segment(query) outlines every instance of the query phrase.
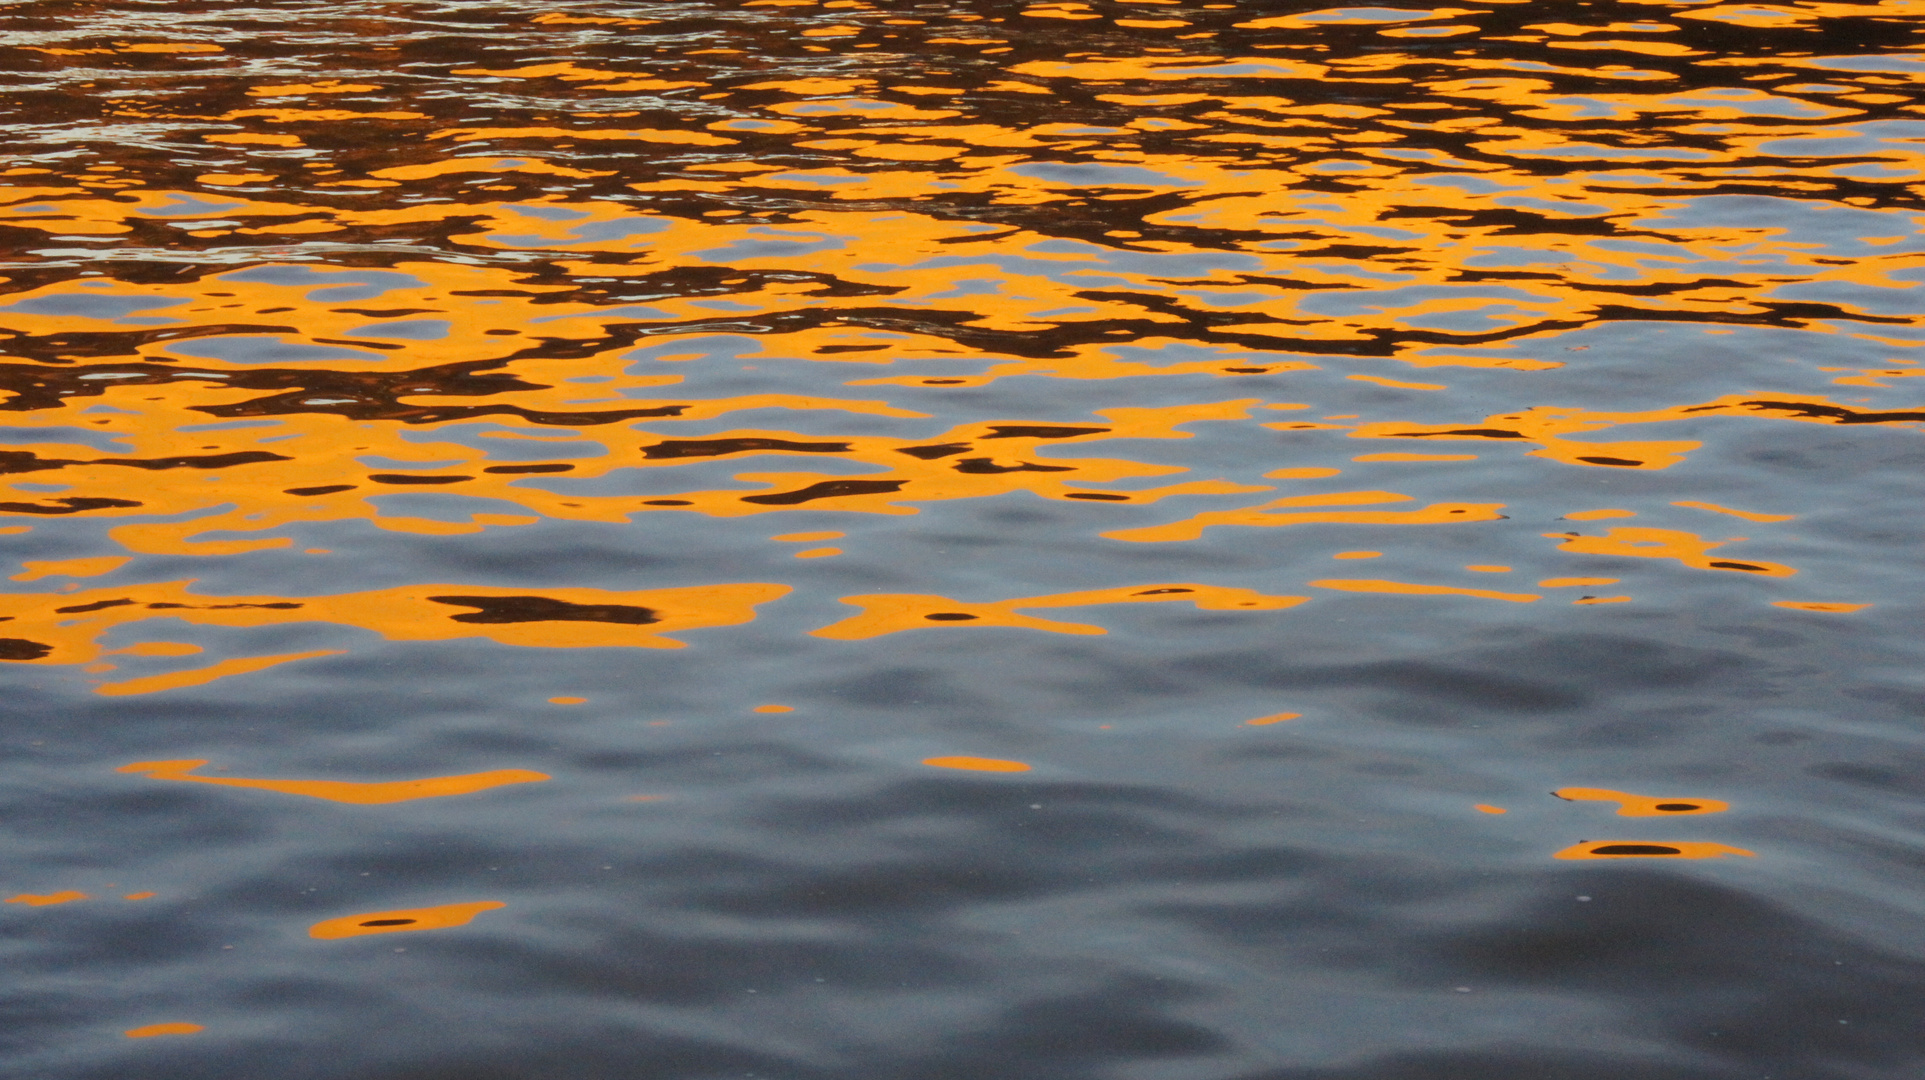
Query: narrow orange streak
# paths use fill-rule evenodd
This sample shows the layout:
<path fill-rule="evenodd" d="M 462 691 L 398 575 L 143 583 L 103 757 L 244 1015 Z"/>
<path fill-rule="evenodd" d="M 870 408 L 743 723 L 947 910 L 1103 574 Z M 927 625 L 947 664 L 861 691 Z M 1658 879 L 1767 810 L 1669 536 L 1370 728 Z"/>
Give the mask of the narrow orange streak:
<path fill-rule="evenodd" d="M 1618 816 L 1674 816 L 1723 812 L 1729 808 L 1728 803 L 1718 800 L 1689 797 L 1650 797 L 1620 791 L 1582 787 L 1567 787 L 1552 792 L 1556 797 L 1570 801 L 1605 801 L 1619 803 Z"/>
<path fill-rule="evenodd" d="M 1795 610 L 1837 613 L 1851 613 L 1869 608 L 1875 605 L 1864 603 L 1816 602 L 1791 601 L 1772 601 L 1772 606 Z"/>
<path fill-rule="evenodd" d="M 4 902 L 10 904 L 18 903 L 33 906 L 47 906 L 87 899 L 87 894 L 70 890 L 47 895 L 21 894 L 8 899 Z"/>
<path fill-rule="evenodd" d="M 1363 579 L 1357 580 L 1323 579 L 1309 582 L 1310 586 L 1344 591 L 1416 595 L 1461 595 L 1523 603 L 1535 601 L 1541 597 L 1536 594 L 1509 593 L 1486 590 L 1406 583 L 1384 580 Z"/>
<path fill-rule="evenodd" d="M 437 906 L 425 908 L 363 913 L 324 921 L 313 925 L 309 930 L 310 937 L 318 939 L 336 939 L 363 935 L 445 928 L 465 925 L 482 912 L 506 907 L 505 903 L 497 901 L 481 901 Z"/>
<path fill-rule="evenodd" d="M 1675 506 L 1698 509 L 1734 516 L 1750 521 L 1769 523 L 1793 520 L 1797 515 L 1783 515 L 1744 511 L 1705 502 L 1678 501 L 1670 504 Z"/>
<path fill-rule="evenodd" d="M 1008 772 L 1023 772 L 1031 770 L 1031 766 L 1023 762 L 968 756 L 943 756 L 924 759 L 923 764 L 936 767 L 975 771 Z"/>
<path fill-rule="evenodd" d="M 137 1038 L 167 1035 L 180 1035 L 197 1033 L 206 1029 L 202 1025 L 183 1022 L 174 1022 L 150 1025 L 129 1029 L 124 1033 L 126 1037 Z"/>
<path fill-rule="evenodd" d="M 206 684 L 226 677 L 254 672 L 283 663 L 317 657 L 342 654 L 345 650 L 317 650 L 308 652 L 228 660 L 203 668 L 133 679 L 95 687 L 95 693 L 108 696 L 128 696 Z"/>
<path fill-rule="evenodd" d="M 1697 859 L 1722 857 L 1726 855 L 1756 856 L 1752 851 L 1712 842 L 1677 841 L 1606 840 L 1602 841 L 1585 841 L 1555 853 L 1553 857 L 1560 860 L 1651 857 Z"/>
<path fill-rule="evenodd" d="M 191 770 L 208 763 L 204 760 L 135 762 L 116 771 L 127 773 L 142 773 L 157 779 L 184 781 L 267 790 L 359 805 L 374 805 L 467 794 L 505 785 L 549 780 L 549 775 L 527 770 L 499 770 L 473 774 L 390 782 L 365 782 L 282 780 L 206 777 L 191 775 Z"/>

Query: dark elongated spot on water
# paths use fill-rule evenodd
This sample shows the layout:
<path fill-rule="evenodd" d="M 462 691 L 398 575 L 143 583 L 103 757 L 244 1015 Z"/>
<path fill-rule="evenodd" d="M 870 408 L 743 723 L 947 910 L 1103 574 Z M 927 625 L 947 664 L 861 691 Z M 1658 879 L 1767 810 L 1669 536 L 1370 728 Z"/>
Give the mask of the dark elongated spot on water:
<path fill-rule="evenodd" d="M 1642 462 L 1633 460 L 1600 456 L 1580 456 L 1576 460 L 1593 464 L 1609 466 L 1634 467 L 1644 464 Z"/>
<path fill-rule="evenodd" d="M 924 446 L 897 448 L 895 452 L 925 460 L 931 460 L 967 451 L 970 445 L 966 443 L 953 443 L 949 444 L 936 444 Z"/>
<path fill-rule="evenodd" d="M 772 438 L 746 437 L 744 438 L 700 440 L 666 440 L 660 443 L 642 448 L 643 456 L 650 459 L 666 459 L 696 457 L 715 457 L 738 453 L 765 451 L 783 451 L 801 453 L 844 453 L 852 449 L 848 442 L 802 442 Z"/>
<path fill-rule="evenodd" d="M 299 496 L 316 496 L 350 490 L 358 486 L 353 484 L 338 484 L 286 489 L 284 493 Z"/>
<path fill-rule="evenodd" d="M 488 466 L 484 468 L 483 472 L 497 474 L 522 474 L 571 472 L 575 466 L 564 463 L 543 463 L 539 464 Z"/>
<path fill-rule="evenodd" d="M 899 491 L 905 481 L 836 480 L 818 483 L 796 491 L 743 497 L 741 501 L 769 505 L 794 505 L 818 499 L 853 495 L 885 493 Z"/>
<path fill-rule="evenodd" d="M 1086 500 L 1105 501 L 1128 501 L 1128 496 L 1107 493 L 1085 492 L 1074 492 L 1066 494 L 1065 498 Z"/>
<path fill-rule="evenodd" d="M 1696 810 L 1700 808 L 1699 804 L 1687 803 L 1662 803 L 1656 804 L 1655 809 L 1670 812 L 1676 812 Z"/>
<path fill-rule="evenodd" d="M 655 500 L 645 500 L 643 505 L 668 506 L 681 506 L 694 505 L 691 501 L 686 500 L 666 499 L 657 499 Z"/>
<path fill-rule="evenodd" d="M 141 503 L 125 499 L 98 497 L 65 497 L 49 501 L 53 504 L 17 502 L 0 502 L 0 512 L 46 515 L 64 515 L 99 509 L 140 507 Z"/>
<path fill-rule="evenodd" d="M 411 474 L 372 474 L 367 478 L 378 483 L 394 485 L 444 485 L 475 479 L 471 476 L 455 475 L 430 476 Z"/>
<path fill-rule="evenodd" d="M 120 606 L 132 605 L 136 602 L 131 599 L 123 599 L 106 600 L 80 605 L 56 608 L 54 612 L 64 614 L 90 612 Z"/>
<path fill-rule="evenodd" d="M 372 341 L 361 339 L 340 339 L 321 337 L 314 337 L 312 340 L 318 343 L 333 344 L 361 348 L 368 348 L 391 351 L 405 347 L 398 344 Z"/>
<path fill-rule="evenodd" d="M 358 925 L 365 927 L 376 927 L 406 925 L 419 921 L 414 919 L 380 919 L 365 921 Z"/>
<path fill-rule="evenodd" d="M 1104 427 L 1080 427 L 1037 425 L 1031 426 L 1009 425 L 990 425 L 991 434 L 984 438 L 1008 438 L 1017 437 L 1047 439 L 1070 438 L 1089 434 L 1106 433 L 1112 429 Z"/>
<path fill-rule="evenodd" d="M 931 621 L 970 621 L 977 620 L 979 616 L 971 614 L 956 612 L 927 613 L 924 618 Z"/>
<path fill-rule="evenodd" d="M 24 639 L 0 638 L 0 660 L 17 661 L 28 661 L 43 658 L 51 653 L 51 646 Z"/>
<path fill-rule="evenodd" d="M 90 463 L 98 465 L 115 465 L 152 470 L 160 470 L 178 468 L 217 469 L 243 464 L 292 460 L 285 456 L 264 451 L 240 451 L 225 454 L 194 456 L 187 455 L 149 459 L 99 459 Z"/>
<path fill-rule="evenodd" d="M 1607 855 L 1646 855 L 1650 856 L 1677 855 L 1682 853 L 1680 848 L 1651 844 L 1608 844 L 1591 848 L 1592 854 Z"/>
<path fill-rule="evenodd" d="M 576 621 L 642 625 L 659 622 L 660 618 L 653 609 L 639 606 L 608 604 L 577 604 L 542 596 L 464 596 L 444 595 L 426 597 L 432 602 L 480 609 L 478 611 L 453 615 L 451 620 L 469 623 L 502 624 L 553 621 Z"/>
<path fill-rule="evenodd" d="M 952 466 L 956 471 L 967 474 L 1000 474 L 1014 472 L 1049 472 L 1074 471 L 1072 466 L 1048 466 L 1025 462 L 1008 466 L 995 464 L 990 457 L 963 459 Z"/>
<path fill-rule="evenodd" d="M 1518 432 L 1499 429 L 1458 429 L 1444 432 L 1419 432 L 1399 433 L 1397 437 L 1407 437 L 1418 438 L 1448 436 L 1466 436 L 1499 439 L 1522 439 L 1526 437 Z"/>
<path fill-rule="evenodd" d="M 1712 567 L 1752 572 L 1764 572 L 1766 568 L 1750 564 L 1727 561 L 1713 561 L 1707 564 Z"/>

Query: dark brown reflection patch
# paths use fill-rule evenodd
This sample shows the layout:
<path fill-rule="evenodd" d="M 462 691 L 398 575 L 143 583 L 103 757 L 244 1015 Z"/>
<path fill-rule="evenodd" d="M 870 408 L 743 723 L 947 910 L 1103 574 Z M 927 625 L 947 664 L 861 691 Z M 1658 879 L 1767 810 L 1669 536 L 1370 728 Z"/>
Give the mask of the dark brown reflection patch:
<path fill-rule="evenodd" d="M 1553 857 L 1560 860 L 1585 859 L 1635 858 L 1642 857 L 1699 859 L 1708 858 L 1721 858 L 1729 855 L 1753 857 L 1754 852 L 1724 844 L 1704 841 L 1680 841 L 1668 843 L 1658 843 L 1631 841 L 1585 841 L 1556 853 Z"/>
<path fill-rule="evenodd" d="M 24 639 L 0 638 L 0 660 L 15 661 L 28 661 L 40 659 L 50 654 L 51 646 Z"/>
<path fill-rule="evenodd" d="M 122 598 L 118 599 L 106 600 L 85 604 L 58 608 L 54 609 L 56 613 L 63 614 L 84 613 L 109 608 L 134 604 L 135 600 Z"/>
<path fill-rule="evenodd" d="M 984 438 L 1022 438 L 1055 439 L 1070 438 L 1084 435 L 1106 433 L 1112 429 L 1104 427 L 1038 426 L 1002 425 L 990 425 L 991 434 Z"/>
<path fill-rule="evenodd" d="M 851 445 L 845 442 L 823 442 L 811 443 L 761 437 L 702 440 L 668 440 L 643 448 L 643 457 L 651 459 L 663 459 L 724 456 L 730 454 L 761 451 L 780 451 L 800 453 L 842 453 L 850 451 Z"/>
<path fill-rule="evenodd" d="M 285 489 L 285 493 L 298 496 L 317 496 L 355 489 L 358 485 L 348 484 L 339 484 Z"/>
<path fill-rule="evenodd" d="M 472 476 L 459 475 L 445 476 L 435 476 L 408 474 L 371 474 L 367 479 L 380 483 L 394 485 L 442 485 L 474 480 Z"/>
<path fill-rule="evenodd" d="M 431 602 L 475 608 L 480 610 L 451 616 L 454 621 L 469 623 L 501 624 L 555 621 L 571 621 L 645 625 L 659 622 L 660 618 L 653 609 L 637 606 L 606 604 L 577 604 L 541 596 L 459 596 L 445 595 L 427 597 Z"/>
<path fill-rule="evenodd" d="M 932 621 L 973 621 L 979 619 L 978 615 L 956 612 L 938 612 L 927 614 L 923 618 Z"/>
<path fill-rule="evenodd" d="M 574 469 L 573 464 L 557 463 L 544 463 L 538 464 L 490 466 L 483 469 L 484 473 L 501 474 L 533 474 L 566 472 Z"/>
<path fill-rule="evenodd" d="M 1025 462 L 1014 465 L 997 465 L 990 457 L 961 459 L 952 466 L 956 471 L 967 474 L 999 474 L 1015 472 L 1051 472 L 1074 471 L 1074 467 L 1062 466 L 1048 466 Z"/>
<path fill-rule="evenodd" d="M 938 444 L 914 447 L 897 448 L 895 452 L 925 460 L 933 460 L 967 451 L 971 447 L 966 443 L 954 443 L 950 444 Z"/>
<path fill-rule="evenodd" d="M 886 493 L 899 491 L 905 481 L 864 480 L 837 480 L 818 483 L 805 488 L 790 492 L 750 496 L 744 497 L 741 501 L 769 505 L 795 505 L 819 499 L 843 496 Z"/>
<path fill-rule="evenodd" d="M 65 515 L 99 509 L 140 507 L 141 503 L 131 500 L 100 497 L 66 497 L 51 500 L 47 503 L 0 502 L 0 512 L 45 515 Z"/>
<path fill-rule="evenodd" d="M 240 451 L 225 454 L 196 456 L 179 456 L 150 459 L 99 459 L 90 463 L 98 465 L 114 465 L 153 470 L 159 470 L 179 468 L 216 469 L 238 465 L 274 461 L 293 460 L 285 456 L 263 451 Z"/>
<path fill-rule="evenodd" d="M 1523 439 L 1527 437 L 1520 432 L 1499 429 L 1487 429 L 1463 429 L 1435 432 L 1407 432 L 1399 433 L 1398 437 L 1436 437 L 1443 436 L 1476 437 L 1494 439 Z"/>

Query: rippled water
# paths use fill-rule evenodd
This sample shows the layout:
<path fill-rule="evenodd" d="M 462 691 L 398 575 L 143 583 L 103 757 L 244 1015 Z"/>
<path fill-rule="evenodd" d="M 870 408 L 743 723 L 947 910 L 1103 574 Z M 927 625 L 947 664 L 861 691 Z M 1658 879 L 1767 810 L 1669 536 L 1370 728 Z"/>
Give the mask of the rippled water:
<path fill-rule="evenodd" d="M 7 6 L 0 307 L 6 700 L 0 1052 L 22 1078 L 350 1080 L 1907 1080 L 1925 1074 L 1920 623 L 1925 131 L 1920 3 L 1496 2 L 1477 9 L 1131 2 L 197 3 L 40 1 Z"/>

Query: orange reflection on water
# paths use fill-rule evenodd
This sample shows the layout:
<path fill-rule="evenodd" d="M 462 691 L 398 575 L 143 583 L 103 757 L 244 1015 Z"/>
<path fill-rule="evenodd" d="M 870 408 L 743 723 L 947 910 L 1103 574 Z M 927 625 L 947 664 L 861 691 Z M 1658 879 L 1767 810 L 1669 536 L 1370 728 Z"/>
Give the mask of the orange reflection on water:
<path fill-rule="evenodd" d="M 323 921 L 310 926 L 309 937 L 330 940 L 357 936 L 447 928 L 465 925 L 481 913 L 505 907 L 506 903 L 495 901 L 479 901 L 444 905 L 422 908 L 361 913 Z"/>
<path fill-rule="evenodd" d="M 1323 579 L 1308 582 L 1313 587 L 1352 592 L 1421 596 L 1442 595 L 1457 595 L 1522 603 L 1528 603 L 1541 599 L 1539 595 L 1447 586 L 1406 583 L 1379 579 Z"/>
<path fill-rule="evenodd" d="M 538 595 L 500 587 L 429 585 L 318 597 L 215 597 L 189 592 L 190 581 L 136 585 L 62 594 L 18 594 L 0 599 L 0 610 L 8 613 L 7 633 L 21 635 L 18 659 L 49 664 L 86 663 L 100 655 L 99 639 L 115 628 L 154 619 L 177 619 L 196 625 L 248 627 L 323 621 L 370 630 L 392 640 L 441 640 L 482 636 L 506 644 L 543 647 L 609 646 L 679 648 L 685 644 L 666 634 L 707 627 L 735 625 L 753 620 L 755 607 L 789 593 L 789 586 L 770 584 L 719 585 L 629 592 L 574 588 L 542 589 Z M 330 654 L 326 651 L 224 663 L 262 666 L 304 656 Z M 219 665 L 202 671 L 234 670 Z"/>
<path fill-rule="evenodd" d="M 1553 794 L 1562 799 L 1575 801 L 1584 800 L 1614 802 L 1619 804 L 1618 816 L 1675 816 L 1724 812 L 1729 808 L 1727 803 L 1719 800 L 1695 798 L 1656 798 L 1607 789 L 1580 787 L 1559 788 Z"/>
<path fill-rule="evenodd" d="M 1925 174 L 1915 143 L 1914 0 L 1787 6 L 1642 2 L 1628 13 L 1548 13 L 1530 4 L 1268 13 L 1234 5 L 1039 3 L 995 14 L 754 0 L 740 6 L 474 16 L 502 37 L 446 37 L 403 77 L 361 55 L 363 41 L 418 32 L 380 12 L 357 17 L 352 43 L 303 37 L 300 71 L 263 66 L 258 37 L 53 18 L 22 47 L 20 102 L 63 101 L 62 129 L 143 132 L 34 150 L 0 172 L 11 263 L 0 286 L 1 517 L 74 527 L 73 550 L 23 554 L 12 582 L 74 591 L 0 598 L 0 662 L 92 665 L 111 654 L 136 673 L 92 685 L 109 698 L 173 691 L 337 653 L 279 651 L 150 675 L 146 662 L 201 646 L 110 639 L 150 618 L 229 628 L 327 622 L 401 641 L 479 640 L 508 647 L 676 647 L 681 631 L 746 624 L 790 586 L 766 582 L 641 590 L 358 583 L 350 544 L 306 535 L 329 525 L 383 531 L 389 543 L 486 544 L 592 526 L 707 528 L 762 514 L 862 513 L 884 527 L 943 504 L 1040 503 L 1073 533 L 1131 544 L 1275 545 L 1361 558 L 1387 525 L 1483 524 L 1444 535 L 1467 544 L 1538 528 L 1536 487 L 1639 470 L 1671 506 L 1773 524 L 1820 513 L 1751 511 L 1707 448 L 1794 422 L 1895 437 L 1925 420 L 1905 395 L 1919 374 L 1917 195 Z M 1212 610 L 1271 610 L 1301 601 L 1226 585 L 1192 595 L 1111 589 L 976 604 L 914 570 L 846 600 L 864 612 L 814 632 L 843 641 L 947 624 L 1102 633 L 1028 611 L 1184 597 Z M 1793 567 L 1716 554 L 1732 542 L 1659 527 L 1552 533 L 1558 551 L 1786 578 Z M 336 596 L 204 595 L 181 579 L 180 557 L 217 561 L 222 581 L 271 579 L 262 559 L 299 551 L 341 575 Z M 890 536 L 788 550 L 767 575 L 805 584 L 870 572 Z M 1537 596 L 1430 583 L 1315 581 L 1336 592 L 1532 601 Z M 1271 491 L 1340 475 L 1328 462 L 1399 471 L 1407 491 Z M 1496 542 L 1449 558 L 1474 573 L 1522 562 Z M 1631 502 L 1563 515 L 1583 522 L 1670 512 Z M 1772 600 L 1792 611 L 1846 614 L 1867 603 Z M 1542 588 L 1609 586 L 1615 577 L 1544 576 Z M 844 533 L 766 529 L 780 543 L 814 544 Z M 1653 379 L 1625 379 L 1626 340 Z M 23 132 L 45 122 L 11 105 Z"/>
<path fill-rule="evenodd" d="M 68 890 L 51 894 L 20 894 L 3 901 L 9 904 L 17 903 L 32 906 L 48 906 L 88 899 L 88 894 L 72 890 Z"/>
<path fill-rule="evenodd" d="M 133 1028 L 124 1032 L 125 1037 L 140 1038 L 170 1035 L 194 1034 L 205 1030 L 204 1025 L 188 1022 L 167 1022 Z"/>
<path fill-rule="evenodd" d="M 1604 841 L 1586 841 L 1556 852 L 1552 858 L 1563 860 L 1631 858 L 1674 858 L 1693 859 L 1720 858 L 1726 855 L 1755 856 L 1755 852 L 1719 843 L 1696 841 L 1666 841 L 1608 840 Z"/>
<path fill-rule="evenodd" d="M 1194 584 L 1138 586 L 1049 595 L 986 603 L 957 601 L 937 595 L 881 594 L 844 597 L 841 602 L 863 608 L 863 613 L 811 632 L 813 636 L 841 640 L 861 640 L 906 630 L 945 627 L 1016 627 L 1079 635 L 1101 635 L 1109 632 L 1100 626 L 1043 619 L 1022 614 L 1019 609 L 1055 608 L 1134 603 L 1188 602 L 1205 611 L 1273 611 L 1305 603 L 1306 597 L 1264 595 L 1251 590 Z"/>
<path fill-rule="evenodd" d="M 1009 760 L 970 756 L 940 756 L 924 759 L 922 764 L 935 767 L 971 771 L 1002 772 L 1021 772 L 1030 771 L 1031 766 L 1025 763 Z"/>
<path fill-rule="evenodd" d="M 1586 536 L 1575 533 L 1545 533 L 1546 538 L 1564 540 L 1557 549 L 1576 554 L 1611 555 L 1675 560 L 1691 568 L 1735 571 L 1775 577 L 1791 576 L 1797 573 L 1796 569 L 1769 562 L 1709 557 L 1709 553 L 1730 541 L 1707 541 L 1692 533 L 1675 530 L 1634 527 L 1610 528 L 1604 537 Z"/>
<path fill-rule="evenodd" d="M 1412 501 L 1412 497 L 1382 490 L 1288 497 L 1241 510 L 1205 511 L 1185 520 L 1166 525 L 1105 532 L 1106 537 L 1135 542 L 1167 542 L 1197 539 L 1210 527 L 1228 525 L 1275 527 L 1310 524 L 1418 525 L 1453 524 L 1500 520 L 1501 503 L 1435 503 L 1418 510 L 1396 511 L 1298 510 L 1302 507 L 1351 506 Z"/>
<path fill-rule="evenodd" d="M 1773 601 L 1772 606 L 1794 610 L 1834 613 L 1851 613 L 1867 609 L 1875 605 L 1865 603 L 1798 601 Z"/>
<path fill-rule="evenodd" d="M 501 786 L 550 780 L 548 774 L 516 769 L 403 781 L 361 782 L 306 780 L 274 780 L 195 776 L 191 771 L 209 763 L 204 759 L 139 762 L 120 767 L 118 772 L 143 774 L 155 779 L 192 782 L 272 791 L 358 805 L 376 805 L 469 794 Z"/>

